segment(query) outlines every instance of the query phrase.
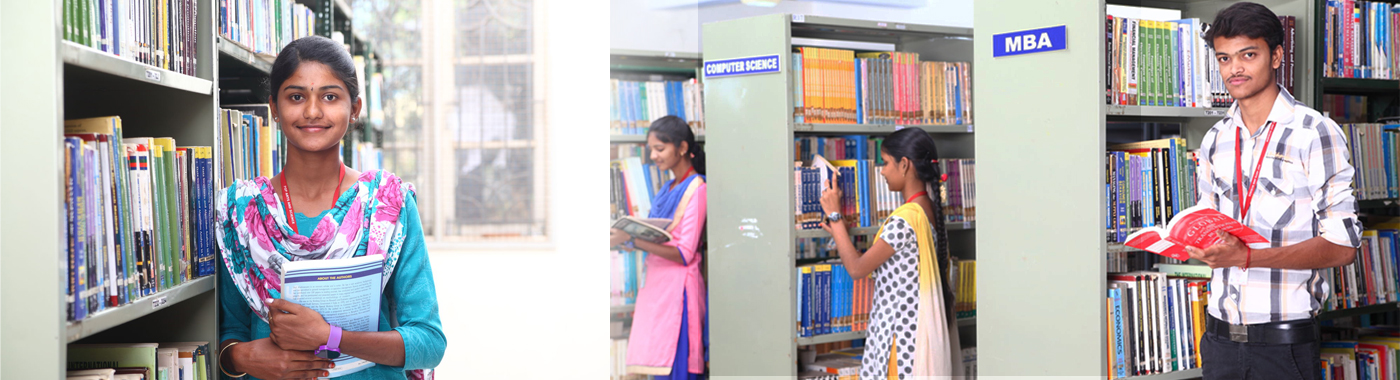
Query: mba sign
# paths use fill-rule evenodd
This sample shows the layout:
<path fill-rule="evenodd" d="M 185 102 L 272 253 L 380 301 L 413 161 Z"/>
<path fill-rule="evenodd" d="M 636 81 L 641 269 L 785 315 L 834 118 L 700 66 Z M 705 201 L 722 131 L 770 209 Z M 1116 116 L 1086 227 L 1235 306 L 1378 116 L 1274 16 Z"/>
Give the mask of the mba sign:
<path fill-rule="evenodd" d="M 993 36 L 994 51 L 992 56 L 997 57 L 1060 50 L 1064 50 L 1066 46 L 1066 27 L 1062 25 L 1052 27 L 1022 31 L 997 34 Z"/>

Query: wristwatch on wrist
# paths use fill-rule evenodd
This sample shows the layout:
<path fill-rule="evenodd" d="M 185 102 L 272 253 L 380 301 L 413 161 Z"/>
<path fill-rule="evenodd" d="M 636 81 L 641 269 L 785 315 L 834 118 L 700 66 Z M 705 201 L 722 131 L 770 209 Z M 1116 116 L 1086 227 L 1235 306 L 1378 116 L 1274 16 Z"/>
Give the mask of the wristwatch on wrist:
<path fill-rule="evenodd" d="M 337 359 L 341 354 L 339 348 L 339 344 L 341 339 L 342 329 L 339 327 L 334 325 L 330 325 L 330 332 L 327 344 L 320 346 L 315 352 L 315 356 L 326 359 Z"/>
<path fill-rule="evenodd" d="M 842 216 L 840 212 L 832 211 L 834 212 L 832 212 L 826 216 L 827 221 L 830 222 L 836 222 L 841 220 Z"/>

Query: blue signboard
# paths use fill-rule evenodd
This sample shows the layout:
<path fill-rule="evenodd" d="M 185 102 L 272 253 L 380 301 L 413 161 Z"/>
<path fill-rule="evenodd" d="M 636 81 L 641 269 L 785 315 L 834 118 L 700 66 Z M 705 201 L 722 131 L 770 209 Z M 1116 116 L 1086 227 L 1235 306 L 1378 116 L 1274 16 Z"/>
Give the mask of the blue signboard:
<path fill-rule="evenodd" d="M 704 74 L 707 79 L 721 77 L 754 74 L 781 73 L 783 69 L 781 55 L 769 55 L 711 61 L 706 61 L 703 66 Z"/>
<path fill-rule="evenodd" d="M 999 57 L 1042 52 L 1066 49 L 1066 29 L 1064 25 L 1021 31 L 995 34 L 992 39 L 994 46 L 993 57 Z"/>

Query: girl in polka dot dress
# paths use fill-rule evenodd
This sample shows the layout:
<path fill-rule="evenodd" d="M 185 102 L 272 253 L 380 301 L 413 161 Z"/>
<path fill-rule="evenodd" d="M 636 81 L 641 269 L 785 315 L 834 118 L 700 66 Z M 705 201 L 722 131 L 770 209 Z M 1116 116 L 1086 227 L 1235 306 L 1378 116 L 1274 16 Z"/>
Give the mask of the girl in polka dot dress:
<path fill-rule="evenodd" d="M 884 221 L 876 241 L 865 253 L 857 251 L 838 212 L 842 207 L 840 190 L 834 185 L 822 193 L 821 204 L 828 218 L 822 227 L 832 235 L 845 268 L 853 278 L 862 278 L 874 272 L 875 287 L 865 352 L 860 373 L 863 380 L 886 379 L 961 378 L 960 346 L 952 306 L 953 298 L 945 282 L 949 252 L 941 201 L 929 194 L 941 194 L 941 173 L 936 161 L 938 157 L 933 139 L 919 128 L 909 128 L 895 132 L 885 139 L 880 153 L 885 163 L 880 172 L 891 189 L 900 191 L 906 202 Z"/>

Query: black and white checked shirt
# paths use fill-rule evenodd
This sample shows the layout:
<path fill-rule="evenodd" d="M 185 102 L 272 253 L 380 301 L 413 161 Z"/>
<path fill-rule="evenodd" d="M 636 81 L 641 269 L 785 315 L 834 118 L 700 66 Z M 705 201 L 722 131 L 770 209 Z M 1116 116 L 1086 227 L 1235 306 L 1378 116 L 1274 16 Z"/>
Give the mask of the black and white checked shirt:
<path fill-rule="evenodd" d="M 1261 152 L 1266 150 L 1246 224 L 1268 239 L 1273 247 L 1293 245 L 1317 236 L 1342 246 L 1359 247 L 1362 229 L 1357 217 L 1352 185 L 1354 168 L 1349 161 L 1348 147 L 1343 131 L 1336 123 L 1297 101 L 1281 88 L 1266 121 L 1276 123 L 1270 143 L 1264 146 L 1269 130 L 1267 122 L 1251 136 L 1244 126 L 1237 101 L 1228 114 L 1205 134 L 1201 144 L 1198 178 L 1199 203 L 1241 220 L 1235 169 L 1237 140 L 1242 143 L 1240 161 L 1246 190 Z M 1207 311 L 1216 318 L 1235 324 L 1253 324 L 1302 319 L 1316 315 L 1330 290 L 1320 270 L 1305 270 L 1231 267 L 1214 269 L 1210 285 L 1211 292 Z"/>

